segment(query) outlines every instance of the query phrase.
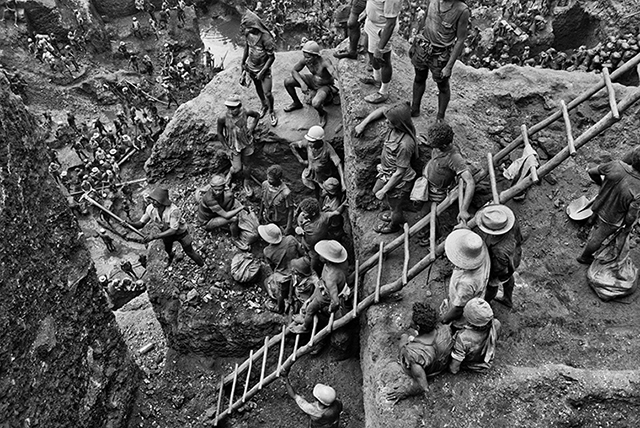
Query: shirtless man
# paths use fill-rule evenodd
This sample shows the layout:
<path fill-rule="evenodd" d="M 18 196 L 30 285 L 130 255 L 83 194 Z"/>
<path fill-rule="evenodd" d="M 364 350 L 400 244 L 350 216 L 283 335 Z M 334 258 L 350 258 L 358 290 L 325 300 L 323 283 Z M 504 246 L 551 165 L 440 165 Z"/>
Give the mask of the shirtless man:
<path fill-rule="evenodd" d="M 307 94 L 310 90 L 315 92 L 312 102 L 312 106 L 317 110 L 320 118 L 319 123 L 323 128 L 327 122 L 327 114 L 324 108 L 325 103 L 332 100 L 335 88 L 334 83 L 335 70 L 330 60 L 323 58 L 320 54 L 320 46 L 314 41 L 309 41 L 304 44 L 302 50 L 304 58 L 297 63 L 292 70 L 291 77 L 286 78 L 284 82 L 285 87 L 294 102 L 283 109 L 286 112 L 290 112 L 304 108 L 296 92 L 296 88 L 300 87 L 303 94 Z M 299 73 L 306 67 L 311 72 L 303 74 Z"/>

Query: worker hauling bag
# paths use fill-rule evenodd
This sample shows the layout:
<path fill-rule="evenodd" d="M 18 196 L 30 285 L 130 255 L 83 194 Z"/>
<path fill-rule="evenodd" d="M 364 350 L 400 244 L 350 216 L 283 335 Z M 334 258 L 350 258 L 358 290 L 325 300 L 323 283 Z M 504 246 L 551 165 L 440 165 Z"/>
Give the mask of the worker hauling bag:
<path fill-rule="evenodd" d="M 626 228 L 620 228 L 615 234 L 610 237 L 609 242 L 604 244 L 600 250 L 595 254 L 595 259 L 591 264 L 587 272 L 587 277 L 588 283 L 601 300 L 606 301 L 627 296 L 633 293 L 636 287 L 637 273 L 637 268 L 629 256 L 629 239 L 630 231 Z"/>

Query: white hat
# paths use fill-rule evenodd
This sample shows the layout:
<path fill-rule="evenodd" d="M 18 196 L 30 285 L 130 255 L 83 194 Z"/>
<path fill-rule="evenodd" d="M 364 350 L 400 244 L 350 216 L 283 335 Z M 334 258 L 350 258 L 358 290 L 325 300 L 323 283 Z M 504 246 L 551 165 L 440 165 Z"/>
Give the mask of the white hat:
<path fill-rule="evenodd" d="M 348 255 L 345 248 L 338 242 L 334 240 L 322 240 L 315 244 L 314 249 L 319 255 L 325 259 L 330 262 L 337 263 L 341 263 L 347 260 Z"/>
<path fill-rule="evenodd" d="M 276 224 L 270 223 L 272 224 L 258 226 L 258 233 L 267 243 L 272 244 L 279 244 L 283 239 L 281 230 Z"/>
<path fill-rule="evenodd" d="M 321 126 L 315 125 L 310 128 L 305 136 L 305 140 L 306 139 L 309 141 L 314 141 L 323 140 L 325 136 L 325 134 L 324 130 Z"/>
<path fill-rule="evenodd" d="M 499 204 L 487 206 L 478 211 L 475 216 L 476 223 L 480 230 L 491 235 L 501 235 L 506 233 L 513 228 L 515 221 L 515 216 L 513 212 L 509 207 Z"/>
<path fill-rule="evenodd" d="M 331 387 L 323 384 L 316 384 L 313 390 L 313 395 L 318 401 L 326 406 L 330 406 L 336 399 L 337 394 L 335 390 Z"/>
<path fill-rule="evenodd" d="M 237 107 L 241 105 L 242 103 L 239 97 L 235 96 L 232 96 L 227 99 L 224 101 L 225 106 L 230 107 Z"/>
<path fill-rule="evenodd" d="M 471 270 L 480 267 L 486 258 L 487 254 L 487 250 L 481 237 L 475 233 L 467 229 L 460 229 L 452 231 L 445 241 L 445 252 L 447 257 L 456 267 L 467 270 Z"/>

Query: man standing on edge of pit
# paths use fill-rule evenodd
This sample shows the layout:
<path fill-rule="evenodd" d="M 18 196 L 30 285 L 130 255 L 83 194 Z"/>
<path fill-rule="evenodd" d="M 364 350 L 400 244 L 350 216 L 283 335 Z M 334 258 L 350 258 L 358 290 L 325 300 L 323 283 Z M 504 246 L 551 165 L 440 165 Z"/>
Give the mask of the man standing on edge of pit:
<path fill-rule="evenodd" d="M 415 70 L 412 103 L 412 118 L 420 115 L 420 104 L 426 88 L 426 80 L 430 71 L 439 91 L 438 98 L 438 110 L 436 120 L 443 121 L 450 98 L 450 86 L 449 82 L 454 64 L 462 52 L 468 32 L 468 23 L 470 15 L 470 11 L 464 0 L 428 0 L 427 9 L 423 33 L 415 35 L 409 54 Z"/>
<path fill-rule="evenodd" d="M 364 29 L 368 37 L 368 49 L 370 62 L 373 68 L 373 78 L 368 77 L 361 80 L 363 83 L 377 86 L 380 85 L 377 92 L 367 95 L 364 99 L 368 102 L 374 104 L 382 103 L 388 100 L 389 96 L 389 84 L 392 78 L 391 49 L 390 41 L 396 27 L 397 19 L 401 6 L 401 0 L 367 0 L 365 11 L 367 17 L 365 22 Z"/>
<path fill-rule="evenodd" d="M 262 109 L 260 113 L 260 119 L 269 113 L 271 126 L 276 126 L 278 121 L 277 117 L 274 110 L 274 98 L 272 94 L 272 78 L 271 67 L 275 59 L 275 50 L 276 46 L 272 34 L 259 17 L 253 12 L 246 10 L 241 21 L 241 25 L 245 38 L 245 46 L 242 61 L 242 67 L 247 73 L 252 80 L 255 86 L 256 92 L 262 103 Z"/>

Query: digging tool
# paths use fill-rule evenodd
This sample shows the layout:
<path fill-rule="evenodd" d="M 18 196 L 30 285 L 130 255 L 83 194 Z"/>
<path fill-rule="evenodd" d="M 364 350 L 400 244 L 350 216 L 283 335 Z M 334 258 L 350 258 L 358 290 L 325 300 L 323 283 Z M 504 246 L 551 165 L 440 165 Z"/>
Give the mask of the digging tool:
<path fill-rule="evenodd" d="M 114 218 L 126 227 L 141 237 L 145 239 L 145 236 L 132 226 L 114 213 L 90 197 L 85 193 L 80 199 L 84 199 L 93 205 L 100 209 Z"/>
<path fill-rule="evenodd" d="M 574 221 L 580 221 L 588 218 L 594 213 L 590 208 L 594 201 L 595 201 L 596 197 L 590 199 L 583 195 L 581 197 L 573 201 L 567 206 L 566 211 L 567 215 Z"/>

